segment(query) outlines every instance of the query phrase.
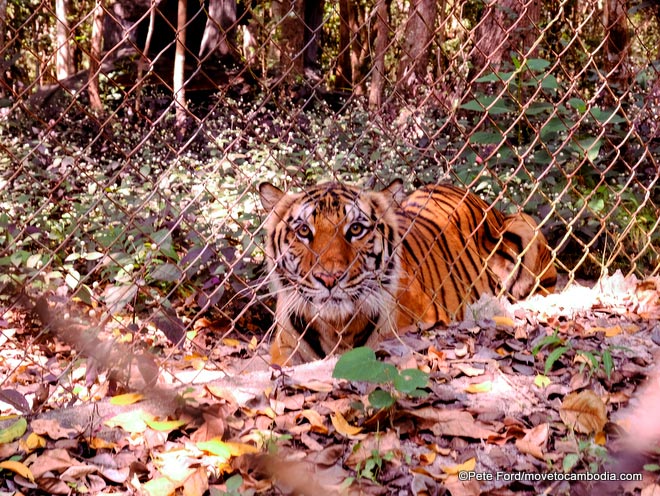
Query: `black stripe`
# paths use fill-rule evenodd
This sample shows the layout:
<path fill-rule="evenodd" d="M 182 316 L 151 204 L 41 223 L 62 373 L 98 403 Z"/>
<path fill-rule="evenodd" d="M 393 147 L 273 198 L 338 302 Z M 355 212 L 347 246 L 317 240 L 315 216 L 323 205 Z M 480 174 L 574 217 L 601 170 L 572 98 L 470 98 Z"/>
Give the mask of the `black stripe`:
<path fill-rule="evenodd" d="M 291 324 L 295 330 L 305 341 L 320 358 L 326 357 L 326 353 L 322 348 L 318 332 L 302 315 L 295 313 L 289 317 Z"/>
<path fill-rule="evenodd" d="M 354 339 L 352 345 L 354 347 L 364 346 L 367 342 L 369 338 L 373 333 L 375 329 L 375 324 L 371 318 L 369 318 L 367 325 L 359 332 L 354 335 Z"/>

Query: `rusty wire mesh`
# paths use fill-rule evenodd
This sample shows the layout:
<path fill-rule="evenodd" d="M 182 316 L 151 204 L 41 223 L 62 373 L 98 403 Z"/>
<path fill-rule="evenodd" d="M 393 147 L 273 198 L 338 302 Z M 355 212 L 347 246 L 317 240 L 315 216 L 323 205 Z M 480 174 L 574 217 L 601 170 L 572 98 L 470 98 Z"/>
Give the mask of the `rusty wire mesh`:
<path fill-rule="evenodd" d="M 189 1 L 180 19 L 182 1 L 102 2 L 7 1 L 0 13 L 0 304 L 7 348 L 2 357 L 16 369 L 24 365 L 26 351 L 45 342 L 38 335 L 18 336 L 17 314 L 45 294 L 68 313 L 71 301 L 86 324 L 115 338 L 166 351 L 160 363 L 183 352 L 176 345 L 191 331 L 200 331 L 185 350 L 191 357 L 206 338 L 203 367 L 224 367 L 227 355 L 221 346 L 236 346 L 236 355 L 248 356 L 272 323 L 273 302 L 263 283 L 262 212 L 254 187 L 263 180 L 294 190 L 329 178 L 381 188 L 396 177 L 404 178 L 409 189 L 431 182 L 447 181 L 466 186 L 507 212 L 526 210 L 538 219 L 554 250 L 557 265 L 570 281 L 615 270 L 646 276 L 660 273 L 660 196 L 657 188 L 660 152 L 658 55 L 660 19 L 657 5 L 611 0 L 603 2 L 505 1 L 326 2 L 276 1 L 271 2 Z M 68 362 L 39 364 L 34 375 L 51 378 L 65 402 L 80 394 L 64 382 Z M 219 339 L 239 336 L 240 345 Z"/>

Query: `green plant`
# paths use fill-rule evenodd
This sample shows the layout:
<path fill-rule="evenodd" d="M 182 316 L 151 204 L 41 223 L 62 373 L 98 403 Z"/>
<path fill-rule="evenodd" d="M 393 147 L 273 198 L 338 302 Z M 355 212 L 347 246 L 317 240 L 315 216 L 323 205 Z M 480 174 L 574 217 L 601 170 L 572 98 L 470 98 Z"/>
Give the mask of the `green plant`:
<path fill-rule="evenodd" d="M 562 461 L 562 470 L 566 473 L 574 472 L 581 464 L 589 473 L 599 473 L 610 458 L 606 447 L 599 445 L 592 439 L 577 439 L 577 453 L 568 453 Z"/>
<path fill-rule="evenodd" d="M 235 474 L 227 479 L 225 482 L 226 491 L 222 491 L 216 488 L 209 488 L 209 496 L 238 496 L 254 494 L 254 490 L 252 489 L 248 490 L 247 492 L 243 492 L 240 490 L 243 483 L 243 479 L 240 474 Z"/>
<path fill-rule="evenodd" d="M 551 335 L 543 338 L 532 348 L 532 355 L 536 357 L 542 349 L 550 350 L 545 360 L 544 372 L 546 375 L 550 372 L 557 361 L 564 356 L 571 354 L 575 357 L 580 357 L 579 371 L 582 373 L 585 367 L 588 367 L 590 376 L 597 372 L 601 366 L 607 378 L 611 378 L 612 371 L 615 369 L 610 346 L 601 352 L 597 352 L 577 349 L 571 339 L 566 340 L 560 337 L 556 331 Z"/>
<path fill-rule="evenodd" d="M 371 480 L 371 481 L 376 482 L 385 462 L 390 461 L 394 458 L 395 453 L 393 451 L 389 451 L 383 454 L 382 455 L 378 449 L 373 449 L 370 456 L 363 461 L 359 462 L 356 467 L 356 475 L 358 479 L 362 478 Z M 354 451 L 360 448 L 360 442 L 355 446 Z"/>
<path fill-rule="evenodd" d="M 361 381 L 378 384 L 377 388 L 369 394 L 368 398 L 370 406 L 376 409 L 384 409 L 392 407 L 403 394 L 412 397 L 423 397 L 428 394 L 424 389 L 428 383 L 428 374 L 416 369 L 407 369 L 400 371 L 393 365 L 378 360 L 374 351 L 367 347 L 358 347 L 341 356 L 337 363 L 333 372 L 333 377 L 353 381 Z"/>

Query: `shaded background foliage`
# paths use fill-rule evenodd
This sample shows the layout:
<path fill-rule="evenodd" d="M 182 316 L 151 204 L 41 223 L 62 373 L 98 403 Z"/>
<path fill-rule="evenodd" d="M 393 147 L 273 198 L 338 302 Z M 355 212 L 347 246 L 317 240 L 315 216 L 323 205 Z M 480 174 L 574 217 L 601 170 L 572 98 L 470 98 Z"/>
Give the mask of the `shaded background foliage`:
<path fill-rule="evenodd" d="M 7 309 L 21 301 L 17 295 L 56 291 L 86 303 L 106 320 L 129 314 L 146 316 L 138 326 L 153 324 L 176 339 L 202 316 L 211 313 L 230 329 L 254 330 L 254 323 L 270 320 L 270 301 L 262 283 L 261 215 L 254 186 L 265 179 L 288 189 L 334 178 L 380 188 L 396 177 L 405 178 L 409 188 L 440 180 L 466 185 L 505 211 L 522 209 L 536 216 L 555 249 L 558 266 L 571 280 L 617 269 L 641 275 L 658 275 L 660 258 L 658 159 L 660 155 L 658 54 L 660 10 L 656 1 L 607 0 L 603 2 L 497 0 L 489 3 L 467 0 L 281 1 L 183 0 L 139 1 L 3 0 L 0 5 L 0 302 Z"/>

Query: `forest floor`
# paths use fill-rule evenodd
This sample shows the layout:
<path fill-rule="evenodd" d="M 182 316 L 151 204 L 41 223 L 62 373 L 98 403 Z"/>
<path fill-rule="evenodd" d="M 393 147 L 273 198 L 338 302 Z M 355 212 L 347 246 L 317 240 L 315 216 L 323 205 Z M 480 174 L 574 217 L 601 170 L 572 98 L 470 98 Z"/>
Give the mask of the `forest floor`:
<path fill-rule="evenodd" d="M 590 287 L 575 285 L 547 298 L 537 297 L 515 305 L 485 299 L 472 308 L 473 319 L 384 342 L 376 351 L 379 358 L 401 370 L 418 369 L 429 375 L 420 395 L 395 384 L 333 379 L 336 358 L 291 368 L 269 368 L 264 338 L 218 337 L 224 331 L 208 321 L 195 324 L 196 334 L 179 347 L 170 343 L 161 331 L 137 335 L 120 334 L 111 326 L 91 322 L 82 304 L 41 299 L 31 311 L 15 309 L 0 314 L 0 494 L 146 494 L 150 495 L 327 494 L 503 495 L 510 494 L 659 494 L 660 376 L 654 369 L 660 336 L 660 279 L 640 280 L 615 274 Z M 391 408 L 377 409 L 370 404 L 378 387 L 397 400 Z"/>

